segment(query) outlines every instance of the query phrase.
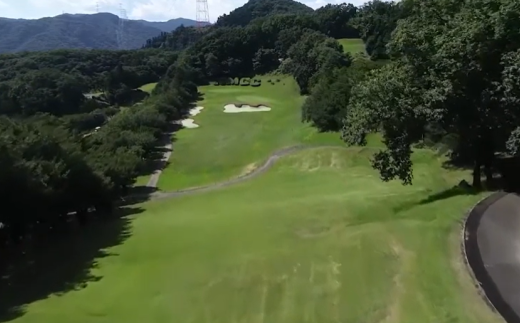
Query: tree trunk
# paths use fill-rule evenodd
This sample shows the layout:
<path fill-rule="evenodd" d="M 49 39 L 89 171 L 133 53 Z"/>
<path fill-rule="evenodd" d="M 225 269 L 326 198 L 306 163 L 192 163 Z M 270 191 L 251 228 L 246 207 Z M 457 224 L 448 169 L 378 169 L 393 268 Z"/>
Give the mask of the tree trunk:
<path fill-rule="evenodd" d="M 484 164 L 484 173 L 486 177 L 486 186 L 490 188 L 493 187 L 494 183 L 493 173 L 492 168 L 492 164 L 491 160 L 486 160 L 486 162 Z"/>
<path fill-rule="evenodd" d="M 477 189 L 479 189 L 482 187 L 481 178 L 481 165 L 480 161 L 476 160 L 474 163 L 473 174 L 472 186 Z"/>

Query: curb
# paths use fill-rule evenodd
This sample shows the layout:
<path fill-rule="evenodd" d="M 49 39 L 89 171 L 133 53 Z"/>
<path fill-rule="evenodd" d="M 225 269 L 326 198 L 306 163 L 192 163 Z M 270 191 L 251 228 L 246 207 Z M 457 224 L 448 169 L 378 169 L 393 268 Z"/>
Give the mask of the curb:
<path fill-rule="evenodd" d="M 488 195 L 480 200 L 472 207 L 468 211 L 461 221 L 460 245 L 463 261 L 479 295 L 493 312 L 499 315 L 507 323 L 518 322 L 511 315 L 512 310 L 502 297 L 494 284 L 494 282 L 487 271 L 482 259 L 479 248 L 476 234 L 480 224 L 480 220 L 489 207 L 493 205 L 509 194 L 503 191 L 499 191 Z"/>

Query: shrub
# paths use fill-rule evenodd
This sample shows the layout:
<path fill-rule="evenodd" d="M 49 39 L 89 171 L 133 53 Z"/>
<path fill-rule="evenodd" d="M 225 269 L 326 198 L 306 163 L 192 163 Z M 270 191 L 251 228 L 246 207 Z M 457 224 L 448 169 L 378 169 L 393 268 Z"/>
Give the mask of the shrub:
<path fill-rule="evenodd" d="M 232 79 L 232 84 L 236 86 L 240 85 L 240 80 L 241 82 L 240 78 L 237 77 Z"/>
<path fill-rule="evenodd" d="M 219 85 L 225 86 L 228 85 L 234 84 L 234 80 L 228 77 L 224 78 L 222 78 L 218 80 Z"/>
<path fill-rule="evenodd" d="M 249 86 L 251 84 L 251 80 L 248 78 L 243 78 L 242 80 L 241 78 L 240 85 L 243 86 Z"/>
<path fill-rule="evenodd" d="M 254 79 L 253 81 L 253 85 L 260 86 L 261 84 L 261 80 L 259 79 Z M 257 84 L 259 85 L 256 85 Z"/>

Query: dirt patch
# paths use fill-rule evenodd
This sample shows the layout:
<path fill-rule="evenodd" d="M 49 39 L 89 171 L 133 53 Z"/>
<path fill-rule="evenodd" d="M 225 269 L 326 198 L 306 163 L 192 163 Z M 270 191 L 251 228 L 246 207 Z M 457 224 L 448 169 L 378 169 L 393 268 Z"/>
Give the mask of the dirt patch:
<path fill-rule="evenodd" d="M 241 176 L 245 176 L 252 173 L 253 172 L 258 168 L 258 165 L 256 163 L 252 163 L 246 166 L 245 166 L 240 175 Z"/>

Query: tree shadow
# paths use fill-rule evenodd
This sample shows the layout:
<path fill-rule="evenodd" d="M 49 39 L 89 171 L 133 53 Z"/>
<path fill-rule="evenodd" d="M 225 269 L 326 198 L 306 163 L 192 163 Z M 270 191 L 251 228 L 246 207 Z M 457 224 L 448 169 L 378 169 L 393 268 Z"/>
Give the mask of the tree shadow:
<path fill-rule="evenodd" d="M 142 203 L 150 200 L 153 194 L 159 190 L 155 187 L 143 186 L 137 186 L 130 188 L 129 193 L 116 203 L 120 206 L 129 206 Z"/>
<path fill-rule="evenodd" d="M 506 190 L 502 178 L 498 175 L 490 182 L 483 180 L 481 188 L 474 188 L 467 182 L 463 180 L 456 185 L 443 191 L 433 193 L 419 200 L 405 202 L 400 204 L 392 209 L 396 213 L 409 210 L 415 207 L 428 204 L 458 196 L 467 195 L 476 195 L 485 192 L 492 192 Z"/>
<path fill-rule="evenodd" d="M 126 208 L 116 209 L 114 216 L 97 219 L 84 226 L 73 228 L 59 235 L 50 235 L 41 241 L 29 241 L 19 248 L 3 251 L 0 267 L 0 322 L 7 322 L 25 314 L 27 305 L 36 301 L 45 299 L 52 295 L 59 295 L 84 288 L 89 284 L 100 281 L 103 277 L 97 273 L 92 272 L 98 265 L 99 259 L 118 255 L 105 249 L 119 245 L 125 241 L 130 235 L 130 220 L 128 216 L 143 212 L 141 208 Z"/>

